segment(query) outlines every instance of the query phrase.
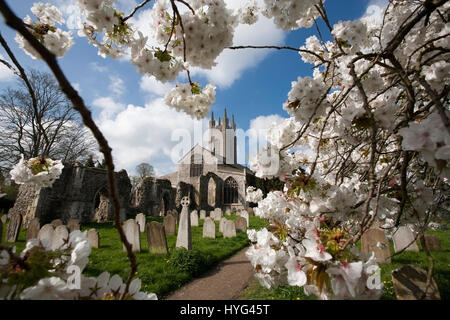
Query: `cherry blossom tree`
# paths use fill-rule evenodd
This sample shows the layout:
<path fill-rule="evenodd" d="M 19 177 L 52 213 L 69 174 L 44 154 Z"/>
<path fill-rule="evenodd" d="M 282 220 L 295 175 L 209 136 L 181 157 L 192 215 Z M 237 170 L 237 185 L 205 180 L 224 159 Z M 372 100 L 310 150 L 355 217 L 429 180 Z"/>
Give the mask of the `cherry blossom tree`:
<path fill-rule="evenodd" d="M 280 177 L 285 183 L 284 190 L 271 192 L 264 198 L 250 197 L 259 203 L 254 214 L 270 221 L 270 228 L 248 231 L 248 237 L 253 243 L 247 254 L 261 283 L 268 287 L 286 283 L 297 286 L 323 299 L 348 299 L 379 298 L 382 287 L 371 285 L 371 278 L 378 267 L 373 258 L 357 250 L 356 243 L 377 220 L 388 232 L 405 223 L 416 230 L 423 244 L 423 233 L 430 220 L 443 212 L 450 172 L 449 71 L 449 35 L 448 20 L 450 5 L 447 0 L 391 0 L 383 11 L 381 19 L 366 17 L 353 21 L 340 21 L 332 26 L 323 0 L 282 0 L 247 1 L 234 13 L 223 0 L 155 0 L 152 9 L 152 34 L 159 46 L 150 46 L 148 37 L 129 23 L 129 18 L 153 1 L 145 0 L 127 15 L 116 9 L 112 0 L 77 0 L 85 19 L 78 32 L 98 49 L 98 54 L 106 58 L 127 57 L 137 70 L 164 82 L 175 80 L 184 71 L 189 82 L 178 84 L 164 97 L 167 105 L 197 118 L 204 118 L 215 99 L 215 88 L 210 83 L 203 86 L 192 79 L 189 69 L 194 66 L 210 70 L 221 51 L 251 48 L 288 50 L 313 67 L 313 73 L 294 82 L 282 107 L 291 117 L 269 131 L 269 144 L 250 164 L 259 177 Z M 44 60 L 98 142 L 108 170 L 109 187 L 115 214 L 115 223 L 130 260 L 131 272 L 125 283 L 122 298 L 129 292 L 137 268 L 135 258 L 121 228 L 119 217 L 119 204 L 110 147 L 93 120 L 82 99 L 66 78 L 57 61 L 74 45 L 72 35 L 64 29 L 64 22 L 58 9 L 51 4 L 35 3 L 31 9 L 34 17 L 18 18 L 2 0 L 0 10 L 7 24 L 17 31 L 16 41 L 30 57 Z M 273 20 L 276 26 L 287 31 L 316 26 L 317 32 L 298 47 L 260 46 L 231 46 L 236 25 L 256 23 L 259 13 Z M 14 180 L 24 178 L 39 185 L 39 178 L 28 179 L 30 164 L 24 160 L 12 172 Z M 30 172 L 36 176 L 59 165 L 51 163 L 44 167 Z M 428 285 L 433 271 L 433 260 L 424 246 L 429 258 Z M 325 37 L 317 21 L 323 20 L 329 37 Z"/>

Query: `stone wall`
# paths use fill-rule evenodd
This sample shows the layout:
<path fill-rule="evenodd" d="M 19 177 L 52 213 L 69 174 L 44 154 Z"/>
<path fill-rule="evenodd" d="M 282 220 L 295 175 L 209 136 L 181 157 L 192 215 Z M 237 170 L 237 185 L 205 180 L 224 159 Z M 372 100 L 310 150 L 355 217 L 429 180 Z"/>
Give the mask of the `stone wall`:
<path fill-rule="evenodd" d="M 164 215 L 169 210 L 175 209 L 175 192 L 170 181 L 166 179 L 157 179 L 148 177 L 138 184 L 132 196 L 132 208 L 135 213 L 142 213 L 146 215 L 157 216 L 161 214 Z"/>
<path fill-rule="evenodd" d="M 62 219 L 65 224 L 71 218 L 78 219 L 83 223 L 92 221 L 96 207 L 96 199 L 100 199 L 100 193 L 104 192 L 107 188 L 107 175 L 105 169 L 91 168 L 74 165 L 74 166 L 66 164 L 61 175 L 50 188 L 42 188 L 34 197 L 27 186 L 22 185 L 19 190 L 19 194 L 15 204 L 11 211 L 12 213 L 17 212 L 24 214 L 24 228 L 28 227 L 29 222 L 35 217 L 39 218 L 42 225 L 50 222 L 55 219 Z M 127 173 L 124 169 L 116 173 L 116 179 L 121 207 L 120 211 L 121 219 L 125 219 L 129 211 L 131 184 Z M 108 219 L 112 219 L 112 211 L 110 211 Z"/>

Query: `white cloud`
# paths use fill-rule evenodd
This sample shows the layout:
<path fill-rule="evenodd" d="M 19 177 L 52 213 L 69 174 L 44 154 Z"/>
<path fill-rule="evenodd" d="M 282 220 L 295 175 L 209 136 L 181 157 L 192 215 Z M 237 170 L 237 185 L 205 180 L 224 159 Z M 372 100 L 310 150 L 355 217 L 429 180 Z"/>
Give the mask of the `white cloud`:
<path fill-rule="evenodd" d="M 97 97 L 92 103 L 93 106 L 97 108 L 101 109 L 99 116 L 100 121 L 104 121 L 111 118 L 121 111 L 125 109 L 126 106 L 123 104 L 114 100 L 112 97 Z"/>
<path fill-rule="evenodd" d="M 108 88 L 112 93 L 115 97 L 119 97 L 126 91 L 126 87 L 124 82 L 123 79 L 116 75 L 110 75 L 109 77 L 110 83 L 108 87 Z"/>
<path fill-rule="evenodd" d="M 119 112 L 113 117 L 107 118 L 103 117 L 98 121 L 100 129 L 104 133 L 112 148 L 115 162 L 118 169 L 124 168 L 130 173 L 134 172 L 136 165 L 142 162 L 146 162 L 154 166 L 157 175 L 166 174 L 177 170 L 177 163 L 179 156 L 172 160 L 174 150 L 178 150 L 180 145 L 180 140 L 171 141 L 173 133 L 181 133 L 195 138 L 194 134 L 194 130 L 200 126 L 206 127 L 205 123 L 194 119 L 184 113 L 179 112 L 166 106 L 162 98 L 158 98 L 151 102 L 147 103 L 144 107 L 129 105 L 124 109 Z M 181 150 L 180 156 L 194 145 L 193 141 L 190 139 L 188 146 Z"/>
<path fill-rule="evenodd" d="M 370 21 L 372 20 L 378 22 L 382 22 L 383 17 L 383 13 L 382 10 L 387 7 L 387 6 L 389 2 L 388 0 L 373 0 L 371 1 L 370 1 L 368 6 L 362 18 Z"/>
<path fill-rule="evenodd" d="M 78 82 L 75 82 L 71 83 L 71 84 L 76 91 L 80 94 L 81 92 L 81 88 L 79 83 Z"/>
<path fill-rule="evenodd" d="M 2 63 L 0 63 L 0 82 L 5 82 L 10 81 L 13 79 L 14 75 L 14 73 L 7 67 Z M 0 59 L 7 61 L 3 56 L 3 55 L 0 54 Z"/>
<path fill-rule="evenodd" d="M 145 76 L 141 77 L 140 84 L 140 88 L 141 90 L 150 94 L 150 96 L 163 96 L 169 91 L 173 88 L 173 85 L 169 83 L 163 83 L 159 81 L 156 80 L 153 76 L 149 76 L 145 75 Z"/>

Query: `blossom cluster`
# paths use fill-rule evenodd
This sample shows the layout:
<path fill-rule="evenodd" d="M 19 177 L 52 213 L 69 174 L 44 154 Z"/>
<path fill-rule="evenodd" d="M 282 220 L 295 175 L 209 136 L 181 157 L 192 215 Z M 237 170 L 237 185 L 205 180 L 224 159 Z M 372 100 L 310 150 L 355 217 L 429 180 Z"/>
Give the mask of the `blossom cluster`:
<path fill-rule="evenodd" d="M 257 22 L 258 18 L 258 8 L 257 4 L 255 0 L 251 0 L 246 3 L 243 7 L 239 8 L 238 12 L 239 18 L 239 22 L 242 24 L 246 24 L 251 25 Z"/>
<path fill-rule="evenodd" d="M 26 247 L 20 254 L 21 264 L 14 259 L 10 259 L 10 254 L 5 250 L 0 251 L 0 272 L 3 276 L 0 285 L 0 299 L 18 298 L 24 300 L 62 300 L 87 299 L 94 300 L 101 299 L 106 300 L 119 299 L 125 289 L 125 284 L 119 275 L 110 276 L 109 272 L 104 272 L 97 277 L 86 277 L 82 273 L 88 262 L 91 251 L 90 244 L 85 231 L 75 230 L 70 233 L 67 239 L 57 248 L 51 248 L 51 244 L 37 239 L 31 239 L 27 242 Z M 140 291 L 141 285 L 141 279 L 134 279 L 130 284 L 127 298 L 138 300 L 157 300 L 156 295 L 152 293 L 148 294 Z M 34 276 L 33 271 L 39 269 L 41 274 L 44 267 L 50 268 L 46 271 L 46 277 L 39 279 L 34 279 L 34 284 L 24 287 L 14 274 L 18 272 L 29 281 Z M 79 270 L 79 279 L 72 279 L 74 269 Z M 27 271 L 30 275 L 26 276 Z"/>
<path fill-rule="evenodd" d="M 38 22 L 35 22 L 28 14 L 24 19 L 24 23 L 32 34 L 51 52 L 58 57 L 63 57 L 68 50 L 73 46 L 74 42 L 71 35 L 71 32 L 65 31 L 55 26 L 55 24 L 62 24 L 64 20 L 61 13 L 58 8 L 50 4 L 38 2 L 32 6 L 31 10 Z M 40 55 L 23 36 L 17 33 L 15 39 L 19 45 L 28 55 L 34 59 L 41 59 Z"/>
<path fill-rule="evenodd" d="M 246 201 L 254 203 L 257 203 L 263 199 L 263 193 L 261 189 L 256 189 L 255 187 L 251 186 L 249 186 L 246 191 Z"/>
<path fill-rule="evenodd" d="M 18 184 L 29 184 L 34 185 L 38 188 L 43 187 L 50 187 L 54 182 L 61 174 L 64 166 L 60 160 L 53 160 L 49 158 L 44 159 L 44 160 L 38 157 L 32 158 L 28 160 L 24 160 L 23 154 L 20 160 L 13 168 L 10 172 L 11 178 Z"/>

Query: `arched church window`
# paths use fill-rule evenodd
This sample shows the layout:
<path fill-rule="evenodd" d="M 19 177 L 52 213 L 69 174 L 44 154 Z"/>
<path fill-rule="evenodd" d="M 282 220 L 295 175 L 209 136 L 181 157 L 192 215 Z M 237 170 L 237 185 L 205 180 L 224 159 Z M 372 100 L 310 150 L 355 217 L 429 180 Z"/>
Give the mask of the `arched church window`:
<path fill-rule="evenodd" d="M 234 203 L 238 203 L 238 185 L 235 179 L 231 177 L 230 177 L 225 180 L 224 187 L 224 203 L 229 204 Z"/>
<path fill-rule="evenodd" d="M 190 172 L 190 176 L 193 177 L 200 176 L 203 172 L 203 158 L 202 154 L 192 154 L 191 157 Z"/>

